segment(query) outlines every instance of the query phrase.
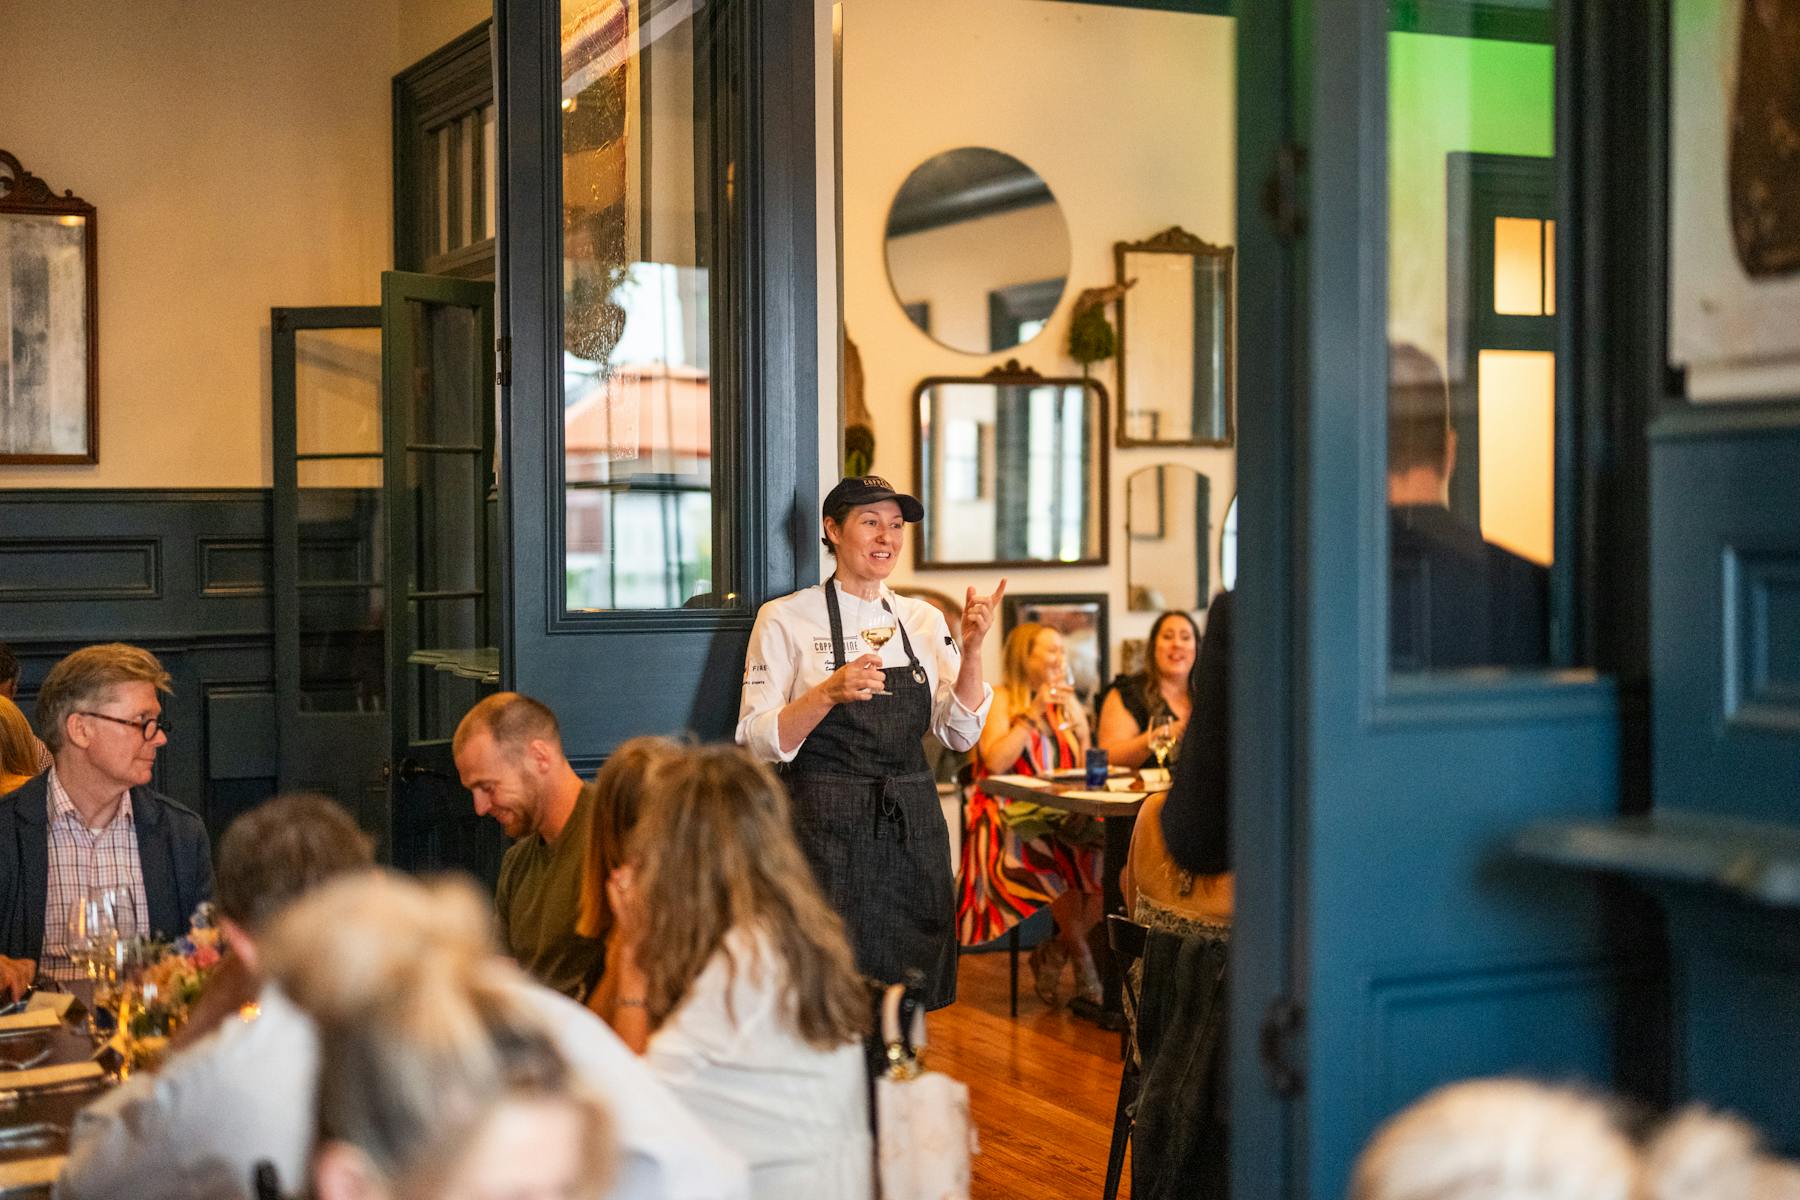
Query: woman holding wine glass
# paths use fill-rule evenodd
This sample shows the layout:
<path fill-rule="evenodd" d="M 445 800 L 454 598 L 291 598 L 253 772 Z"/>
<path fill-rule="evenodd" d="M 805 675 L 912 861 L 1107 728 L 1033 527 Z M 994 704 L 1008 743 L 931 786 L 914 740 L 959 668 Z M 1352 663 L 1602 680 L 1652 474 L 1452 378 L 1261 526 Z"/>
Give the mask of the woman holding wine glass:
<path fill-rule="evenodd" d="M 824 543 L 836 561 L 833 576 L 824 583 L 769 602 L 759 610 L 747 652 L 736 740 L 762 760 L 777 764 L 791 796 L 794 831 L 822 890 L 847 927 L 861 974 L 897 983 L 909 967 L 924 972 L 928 1007 L 947 1006 L 955 997 L 955 886 L 950 872 L 948 832 L 922 745 L 928 732 L 959 753 L 975 745 L 992 695 L 981 677 L 980 650 L 1004 590 L 1004 580 L 991 596 L 969 591 L 956 637 L 935 607 L 894 593 L 884 585 L 903 551 L 907 524 L 922 520 L 923 507 L 876 475 L 844 478 L 822 503 Z"/>
<path fill-rule="evenodd" d="M 1156 742 L 1168 747 L 1179 745 L 1191 712 L 1190 678 L 1201 640 L 1197 623 L 1186 612 L 1170 611 L 1158 615 L 1147 638 L 1148 658 L 1143 672 L 1116 677 L 1103 694 L 1100 708 L 1098 745 L 1107 751 L 1111 765 L 1135 768 L 1154 763 Z"/>
<path fill-rule="evenodd" d="M 996 690 L 974 762 L 978 786 L 971 799 L 963 848 L 958 918 L 959 938 L 968 946 L 992 941 L 1047 904 L 1056 918 L 1056 936 L 1034 948 L 1030 959 L 1037 993 L 1049 1006 L 1060 1007 L 1067 999 L 1060 983 L 1066 967 L 1073 961 L 1080 994 L 1098 1003 L 1102 986 L 1085 935 L 1099 921 L 1101 832 L 1095 819 L 1026 802 L 992 797 L 979 788 L 979 781 L 992 773 L 1035 775 L 1080 769 L 1090 742 L 1088 717 L 1071 684 L 1063 640 L 1059 631 L 1039 623 L 1022 623 L 1010 632 L 1004 648 L 1002 686 Z"/>

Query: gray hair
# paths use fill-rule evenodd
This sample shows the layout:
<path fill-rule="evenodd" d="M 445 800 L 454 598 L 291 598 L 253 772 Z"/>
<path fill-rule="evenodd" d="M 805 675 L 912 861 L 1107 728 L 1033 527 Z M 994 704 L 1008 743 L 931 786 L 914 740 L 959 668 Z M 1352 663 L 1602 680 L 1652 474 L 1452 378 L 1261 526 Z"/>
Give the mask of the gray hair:
<path fill-rule="evenodd" d="M 77 712 L 108 701 L 114 688 L 126 683 L 143 682 L 166 694 L 171 692 L 171 675 L 150 651 L 124 643 L 107 643 L 85 647 L 66 656 L 52 668 L 39 689 L 36 708 L 40 735 L 53 754 L 65 745 L 67 718 Z"/>

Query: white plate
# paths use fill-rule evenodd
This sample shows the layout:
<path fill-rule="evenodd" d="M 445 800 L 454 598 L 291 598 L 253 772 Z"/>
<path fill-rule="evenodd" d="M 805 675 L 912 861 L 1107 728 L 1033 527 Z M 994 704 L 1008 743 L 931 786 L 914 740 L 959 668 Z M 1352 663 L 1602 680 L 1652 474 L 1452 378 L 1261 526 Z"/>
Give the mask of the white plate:
<path fill-rule="evenodd" d="M 1085 780 L 1086 775 L 1085 769 L 1077 767 L 1043 772 L 1040 778 L 1058 781 L 1076 781 Z M 1135 773 L 1131 769 L 1118 766 L 1109 766 L 1108 773 L 1110 777 L 1129 776 Z"/>

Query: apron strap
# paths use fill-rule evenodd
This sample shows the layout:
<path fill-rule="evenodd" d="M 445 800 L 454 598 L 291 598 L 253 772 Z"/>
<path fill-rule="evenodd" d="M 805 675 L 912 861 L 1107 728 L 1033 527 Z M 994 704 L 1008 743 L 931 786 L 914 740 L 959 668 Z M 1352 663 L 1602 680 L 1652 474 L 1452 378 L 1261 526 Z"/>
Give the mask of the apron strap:
<path fill-rule="evenodd" d="M 885 597 L 883 597 L 881 603 L 884 610 L 895 617 L 895 621 L 911 670 L 912 677 L 919 683 L 925 683 L 927 679 L 922 666 L 916 656 L 904 623 L 893 611 Z"/>
<path fill-rule="evenodd" d="M 824 583 L 825 588 L 829 625 L 834 654 L 834 670 L 843 668 L 847 661 L 843 635 L 841 614 L 837 596 L 838 587 L 835 575 Z"/>

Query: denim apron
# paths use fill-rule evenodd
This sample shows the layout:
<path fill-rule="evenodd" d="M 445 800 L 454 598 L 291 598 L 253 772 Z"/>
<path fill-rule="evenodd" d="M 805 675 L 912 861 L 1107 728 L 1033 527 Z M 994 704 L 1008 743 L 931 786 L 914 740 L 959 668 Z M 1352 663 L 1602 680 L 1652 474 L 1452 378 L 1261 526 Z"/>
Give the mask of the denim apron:
<path fill-rule="evenodd" d="M 885 982 L 901 982 L 908 967 L 924 973 L 923 998 L 930 1009 L 952 1003 L 956 985 L 955 898 L 946 824 L 922 745 L 931 725 L 932 693 L 903 623 L 895 620 L 909 666 L 884 669 L 886 695 L 834 705 L 782 772 L 792 800 L 793 821 L 800 845 L 830 905 L 844 919 L 860 973 Z M 837 590 L 834 580 L 825 583 L 835 669 L 847 662 Z"/>

